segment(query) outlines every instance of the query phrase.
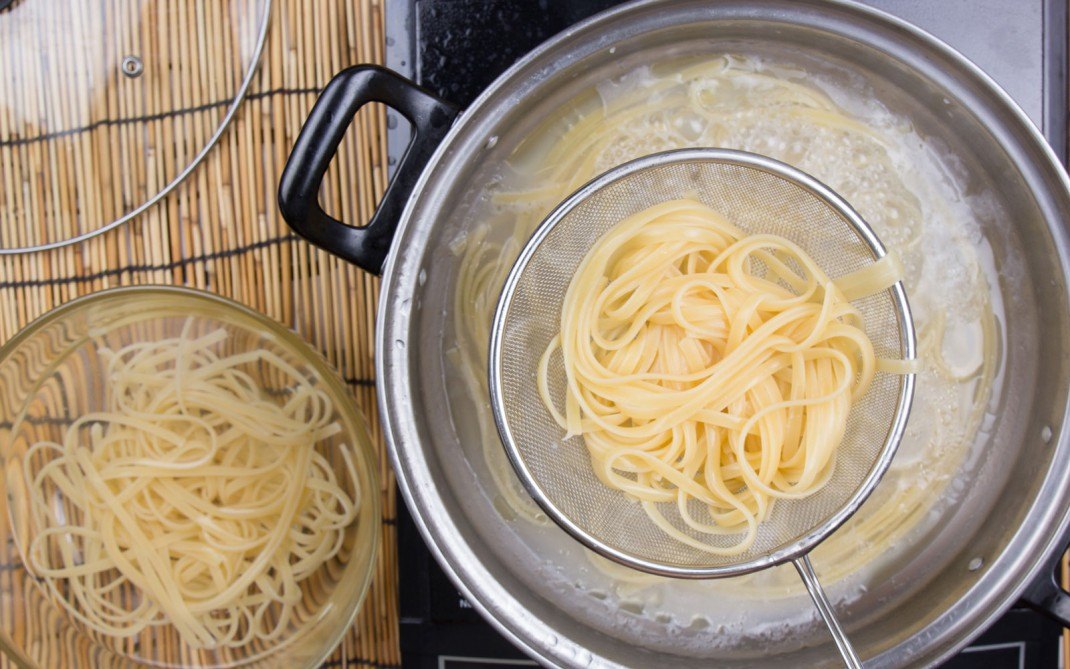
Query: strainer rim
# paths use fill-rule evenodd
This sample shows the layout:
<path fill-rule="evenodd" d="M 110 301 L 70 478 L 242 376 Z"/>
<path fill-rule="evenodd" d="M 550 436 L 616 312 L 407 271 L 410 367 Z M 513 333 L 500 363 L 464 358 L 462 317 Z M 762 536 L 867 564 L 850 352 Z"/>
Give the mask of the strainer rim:
<path fill-rule="evenodd" d="M 848 500 L 826 520 L 792 542 L 748 560 L 714 567 L 672 565 L 642 558 L 620 550 L 597 539 L 577 524 L 553 502 L 553 498 L 542 489 L 520 453 L 504 411 L 505 400 L 502 384 L 502 333 L 519 280 L 534 255 L 559 222 L 578 205 L 596 192 L 638 172 L 655 167 L 688 162 L 712 162 L 755 169 L 793 182 L 830 206 L 849 223 L 878 259 L 887 255 L 887 251 L 872 228 L 839 194 L 819 180 L 794 166 L 760 154 L 732 149 L 707 147 L 678 149 L 650 154 L 621 164 L 596 176 L 567 197 L 548 214 L 522 248 L 503 285 L 493 318 L 488 353 L 488 379 L 492 413 L 506 454 L 521 483 L 537 504 L 553 521 L 581 544 L 608 559 L 639 571 L 673 578 L 702 579 L 736 576 L 755 572 L 803 557 L 850 518 L 867 499 L 888 469 L 901 441 L 912 405 L 916 376 L 913 372 L 901 374 L 896 411 L 880 452 L 869 472 Z M 901 279 L 890 287 L 897 316 L 903 360 L 916 360 L 916 335 L 911 310 Z"/>

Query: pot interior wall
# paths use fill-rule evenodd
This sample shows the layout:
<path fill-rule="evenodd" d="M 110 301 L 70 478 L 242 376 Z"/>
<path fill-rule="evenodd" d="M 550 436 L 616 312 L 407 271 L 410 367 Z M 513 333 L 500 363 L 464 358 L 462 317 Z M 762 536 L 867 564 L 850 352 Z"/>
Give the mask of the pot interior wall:
<path fill-rule="evenodd" d="M 460 129 L 410 210 L 384 306 L 404 309 L 382 340 L 396 344 L 386 382 L 408 384 L 414 406 L 389 405 L 392 422 L 413 421 L 415 439 L 397 443 L 399 474 L 451 570 L 506 631 L 561 665 L 704 666 L 712 656 L 730 666 L 791 662 L 812 666 L 839 664 L 835 651 L 803 594 L 785 595 L 738 612 L 743 630 L 689 629 L 685 623 L 670 637 L 663 622 L 647 620 L 613 600 L 581 592 L 574 581 L 597 570 L 560 530 L 515 517 L 493 483 L 478 430 L 487 398 L 474 396 L 455 373 L 455 291 L 460 265 L 453 250 L 480 219 L 511 154 L 550 113 L 585 92 L 638 66 L 684 56 L 742 53 L 800 66 L 846 87 L 858 87 L 912 125 L 936 154 L 974 212 L 993 254 L 985 277 L 1003 307 L 998 313 L 1001 360 L 989 408 L 970 453 L 947 484 L 957 499 L 892 562 L 872 569 L 863 592 L 833 582 L 830 593 L 849 600 L 841 607 L 848 630 L 864 658 L 878 656 L 874 667 L 927 663 L 966 641 L 978 623 L 1012 602 L 1011 593 L 1034 562 L 1041 539 L 1029 535 L 1051 531 L 1063 514 L 1062 472 L 1049 473 L 1064 454 L 1063 418 L 1067 401 L 1067 311 L 1062 222 L 1070 207 L 1062 180 L 1043 166 L 1047 158 L 1018 125 L 1022 122 L 982 85 L 955 78 L 959 65 L 925 43 L 857 10 L 818 3 L 680 3 L 640 7 L 565 40 L 512 74 L 507 83 L 468 111 Z M 427 481 L 407 469 L 417 458 Z M 982 558 L 982 568 L 970 570 L 973 558 Z M 505 238 L 504 226 L 490 234 Z"/>

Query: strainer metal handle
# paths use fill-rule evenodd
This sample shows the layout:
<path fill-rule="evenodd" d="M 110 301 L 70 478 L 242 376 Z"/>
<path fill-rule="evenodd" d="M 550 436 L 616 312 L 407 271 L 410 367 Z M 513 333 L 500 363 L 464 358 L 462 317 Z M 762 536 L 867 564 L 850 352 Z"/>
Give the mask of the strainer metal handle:
<path fill-rule="evenodd" d="M 798 572 L 819 613 L 830 632 L 846 666 L 852 669 L 861 669 L 862 665 L 858 656 L 842 627 L 818 579 L 807 554 L 792 561 Z"/>

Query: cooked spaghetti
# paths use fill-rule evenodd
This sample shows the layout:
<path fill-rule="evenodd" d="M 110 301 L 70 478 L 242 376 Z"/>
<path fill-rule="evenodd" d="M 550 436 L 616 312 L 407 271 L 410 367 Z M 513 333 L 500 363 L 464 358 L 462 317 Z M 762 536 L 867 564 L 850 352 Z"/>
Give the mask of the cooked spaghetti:
<path fill-rule="evenodd" d="M 44 442 L 33 445 L 24 461 L 36 534 L 27 549 L 28 567 L 71 616 L 96 633 L 118 638 L 131 637 L 151 626 L 171 623 L 188 645 L 195 648 L 237 647 L 251 642 L 274 643 L 309 614 L 303 591 L 316 571 L 341 552 L 346 527 L 354 521 L 361 501 L 354 458 L 347 445 L 331 444 L 340 456 L 331 461 L 316 446 L 340 433 L 330 398 L 303 373 L 271 351 L 259 350 L 223 355 L 218 352 L 228 335 L 223 329 L 193 337 L 189 320 L 178 337 L 98 352 L 106 364 L 106 407 L 83 415 L 66 429 L 61 443 Z"/>
<path fill-rule="evenodd" d="M 805 498 L 823 487 L 830 478 L 852 403 L 864 394 L 878 366 L 859 312 L 847 301 L 885 289 L 899 279 L 892 264 L 881 261 L 858 273 L 832 281 L 806 252 L 788 239 L 770 234 L 747 235 L 715 211 L 691 199 L 659 204 L 627 218 L 601 237 L 584 258 L 564 297 L 560 331 L 543 355 L 537 376 L 540 397 L 569 436 L 582 435 L 596 474 L 604 484 L 640 500 L 654 524 L 677 539 L 713 554 L 734 555 L 747 551 L 777 498 Z M 685 523 L 698 534 L 741 534 L 734 545 L 712 545 L 674 527 L 658 507 L 662 503 L 673 503 Z M 567 380 L 562 411 L 554 405 L 548 378 L 551 358 L 559 353 Z M 705 512 L 697 515 L 695 501 Z"/>

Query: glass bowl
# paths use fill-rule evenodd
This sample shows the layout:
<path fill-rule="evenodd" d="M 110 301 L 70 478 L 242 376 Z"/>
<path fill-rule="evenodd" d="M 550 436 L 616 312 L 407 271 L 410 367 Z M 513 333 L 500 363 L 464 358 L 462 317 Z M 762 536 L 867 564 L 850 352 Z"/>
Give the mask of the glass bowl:
<path fill-rule="evenodd" d="M 6 492 L 0 500 L 0 568 L 0 648 L 19 664 L 41 667 L 230 667 L 316 667 L 335 647 L 354 618 L 369 585 L 377 551 L 380 517 L 377 464 L 366 424 L 350 392 L 325 360 L 299 337 L 271 319 L 224 298 L 184 288 L 151 286 L 113 289 L 74 300 L 37 319 L 0 349 L 0 452 Z M 293 608 L 285 618 L 269 607 L 258 621 L 274 634 L 233 646 L 189 643 L 159 613 L 149 616 L 153 600 L 113 569 L 97 574 L 91 586 L 113 606 L 131 612 L 124 637 L 102 633 L 80 619 L 81 603 L 87 601 L 70 579 L 43 580 L 34 569 L 35 559 L 84 566 L 94 549 L 63 528 L 78 521 L 81 507 L 53 478 L 39 476 L 58 448 L 33 448 L 36 443 L 72 440 L 72 451 L 99 452 L 102 426 L 93 420 L 71 424 L 88 413 L 105 411 L 121 393 L 115 380 L 126 375 L 107 372 L 117 352 L 129 346 L 171 338 L 209 337 L 214 355 L 253 353 L 238 368 L 257 401 L 283 404 L 304 392 L 315 394 L 334 434 L 321 433 L 308 462 L 318 462 L 316 476 L 334 477 L 348 499 L 359 500 L 353 512 L 338 515 L 328 536 L 338 552 L 299 580 L 285 584 Z M 299 507 L 284 542 L 298 541 L 295 531 L 307 510 L 324 499 L 306 483 Z M 263 595 L 280 571 L 271 567 L 254 594 Z M 119 479 L 115 495 L 121 495 L 129 479 Z M 143 627 L 137 621 L 151 618 L 157 622 Z M 282 489 L 272 478 L 267 490 Z M 306 415 L 301 409 L 294 414 L 300 423 Z M 265 365 L 265 355 L 279 362 Z"/>

